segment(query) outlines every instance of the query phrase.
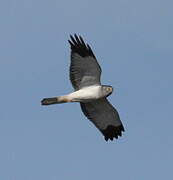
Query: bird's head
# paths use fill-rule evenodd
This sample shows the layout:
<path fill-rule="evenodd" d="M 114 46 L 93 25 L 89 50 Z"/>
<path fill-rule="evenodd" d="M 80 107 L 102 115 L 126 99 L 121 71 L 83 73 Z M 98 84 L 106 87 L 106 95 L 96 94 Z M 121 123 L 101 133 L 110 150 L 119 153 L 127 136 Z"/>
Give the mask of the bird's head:
<path fill-rule="evenodd" d="M 113 87 L 112 86 L 104 85 L 101 87 L 103 88 L 103 92 L 106 97 L 112 94 L 113 90 Z"/>

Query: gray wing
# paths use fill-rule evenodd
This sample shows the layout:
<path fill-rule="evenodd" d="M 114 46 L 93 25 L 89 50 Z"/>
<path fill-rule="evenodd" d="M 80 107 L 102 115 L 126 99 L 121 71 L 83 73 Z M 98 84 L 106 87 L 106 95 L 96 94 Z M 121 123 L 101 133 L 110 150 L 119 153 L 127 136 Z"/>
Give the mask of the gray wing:
<path fill-rule="evenodd" d="M 75 90 L 77 90 L 83 87 L 93 85 L 100 84 L 101 69 L 92 50 L 89 45 L 84 42 L 81 36 L 78 37 L 75 33 L 74 37 L 70 35 L 71 40 L 68 40 L 71 46 L 71 56 L 70 75 L 70 79 L 73 86 Z"/>
<path fill-rule="evenodd" d="M 117 140 L 118 136 L 122 136 L 122 131 L 124 131 L 124 128 L 120 119 L 119 116 L 118 112 L 116 110 L 109 102 L 106 98 L 101 98 L 103 99 L 98 99 L 98 100 L 86 103 L 80 103 L 81 107 L 82 110 L 86 117 L 93 122 L 96 127 L 101 131 L 104 136 L 106 141 L 109 140 L 107 139 L 113 140 L 114 136 Z"/>

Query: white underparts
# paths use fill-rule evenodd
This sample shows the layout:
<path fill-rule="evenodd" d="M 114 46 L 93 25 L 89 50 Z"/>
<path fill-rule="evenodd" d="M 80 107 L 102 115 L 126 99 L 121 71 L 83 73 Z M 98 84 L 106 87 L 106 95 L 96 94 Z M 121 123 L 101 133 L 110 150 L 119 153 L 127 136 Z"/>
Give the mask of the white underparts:
<path fill-rule="evenodd" d="M 98 85 L 96 86 L 85 87 L 79 90 L 69 94 L 66 97 L 72 102 L 88 102 L 104 97 L 101 89 L 101 86 Z"/>

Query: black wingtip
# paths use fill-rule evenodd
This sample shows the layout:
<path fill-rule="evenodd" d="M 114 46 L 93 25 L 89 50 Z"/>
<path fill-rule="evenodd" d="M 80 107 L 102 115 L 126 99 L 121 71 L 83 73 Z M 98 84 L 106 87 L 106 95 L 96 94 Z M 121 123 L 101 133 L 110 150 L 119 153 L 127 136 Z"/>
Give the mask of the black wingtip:
<path fill-rule="evenodd" d="M 83 39 L 79 34 L 79 37 L 76 33 L 72 36 L 70 33 L 70 40 L 68 40 L 69 43 L 71 47 L 72 53 L 77 53 L 81 56 L 84 57 L 91 56 L 95 58 L 96 58 L 91 48 L 88 44 L 86 45 Z"/>
<path fill-rule="evenodd" d="M 123 126 L 121 123 L 121 125 L 116 127 L 111 125 L 109 125 L 106 129 L 101 131 L 102 132 L 104 136 L 106 141 L 108 141 L 110 138 L 111 142 L 114 138 L 118 139 L 118 136 L 122 136 L 122 132 L 124 132 L 125 131 Z"/>

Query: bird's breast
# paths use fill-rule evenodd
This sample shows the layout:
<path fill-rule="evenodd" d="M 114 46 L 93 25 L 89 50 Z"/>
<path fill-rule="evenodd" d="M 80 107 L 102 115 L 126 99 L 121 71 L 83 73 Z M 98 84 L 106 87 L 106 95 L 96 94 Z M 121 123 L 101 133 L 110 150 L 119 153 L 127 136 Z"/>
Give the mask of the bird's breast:
<path fill-rule="evenodd" d="M 101 86 L 91 86 L 89 87 L 85 87 L 81 89 L 70 94 L 69 95 L 70 98 L 72 102 L 89 102 L 103 97 L 102 92 Z"/>

